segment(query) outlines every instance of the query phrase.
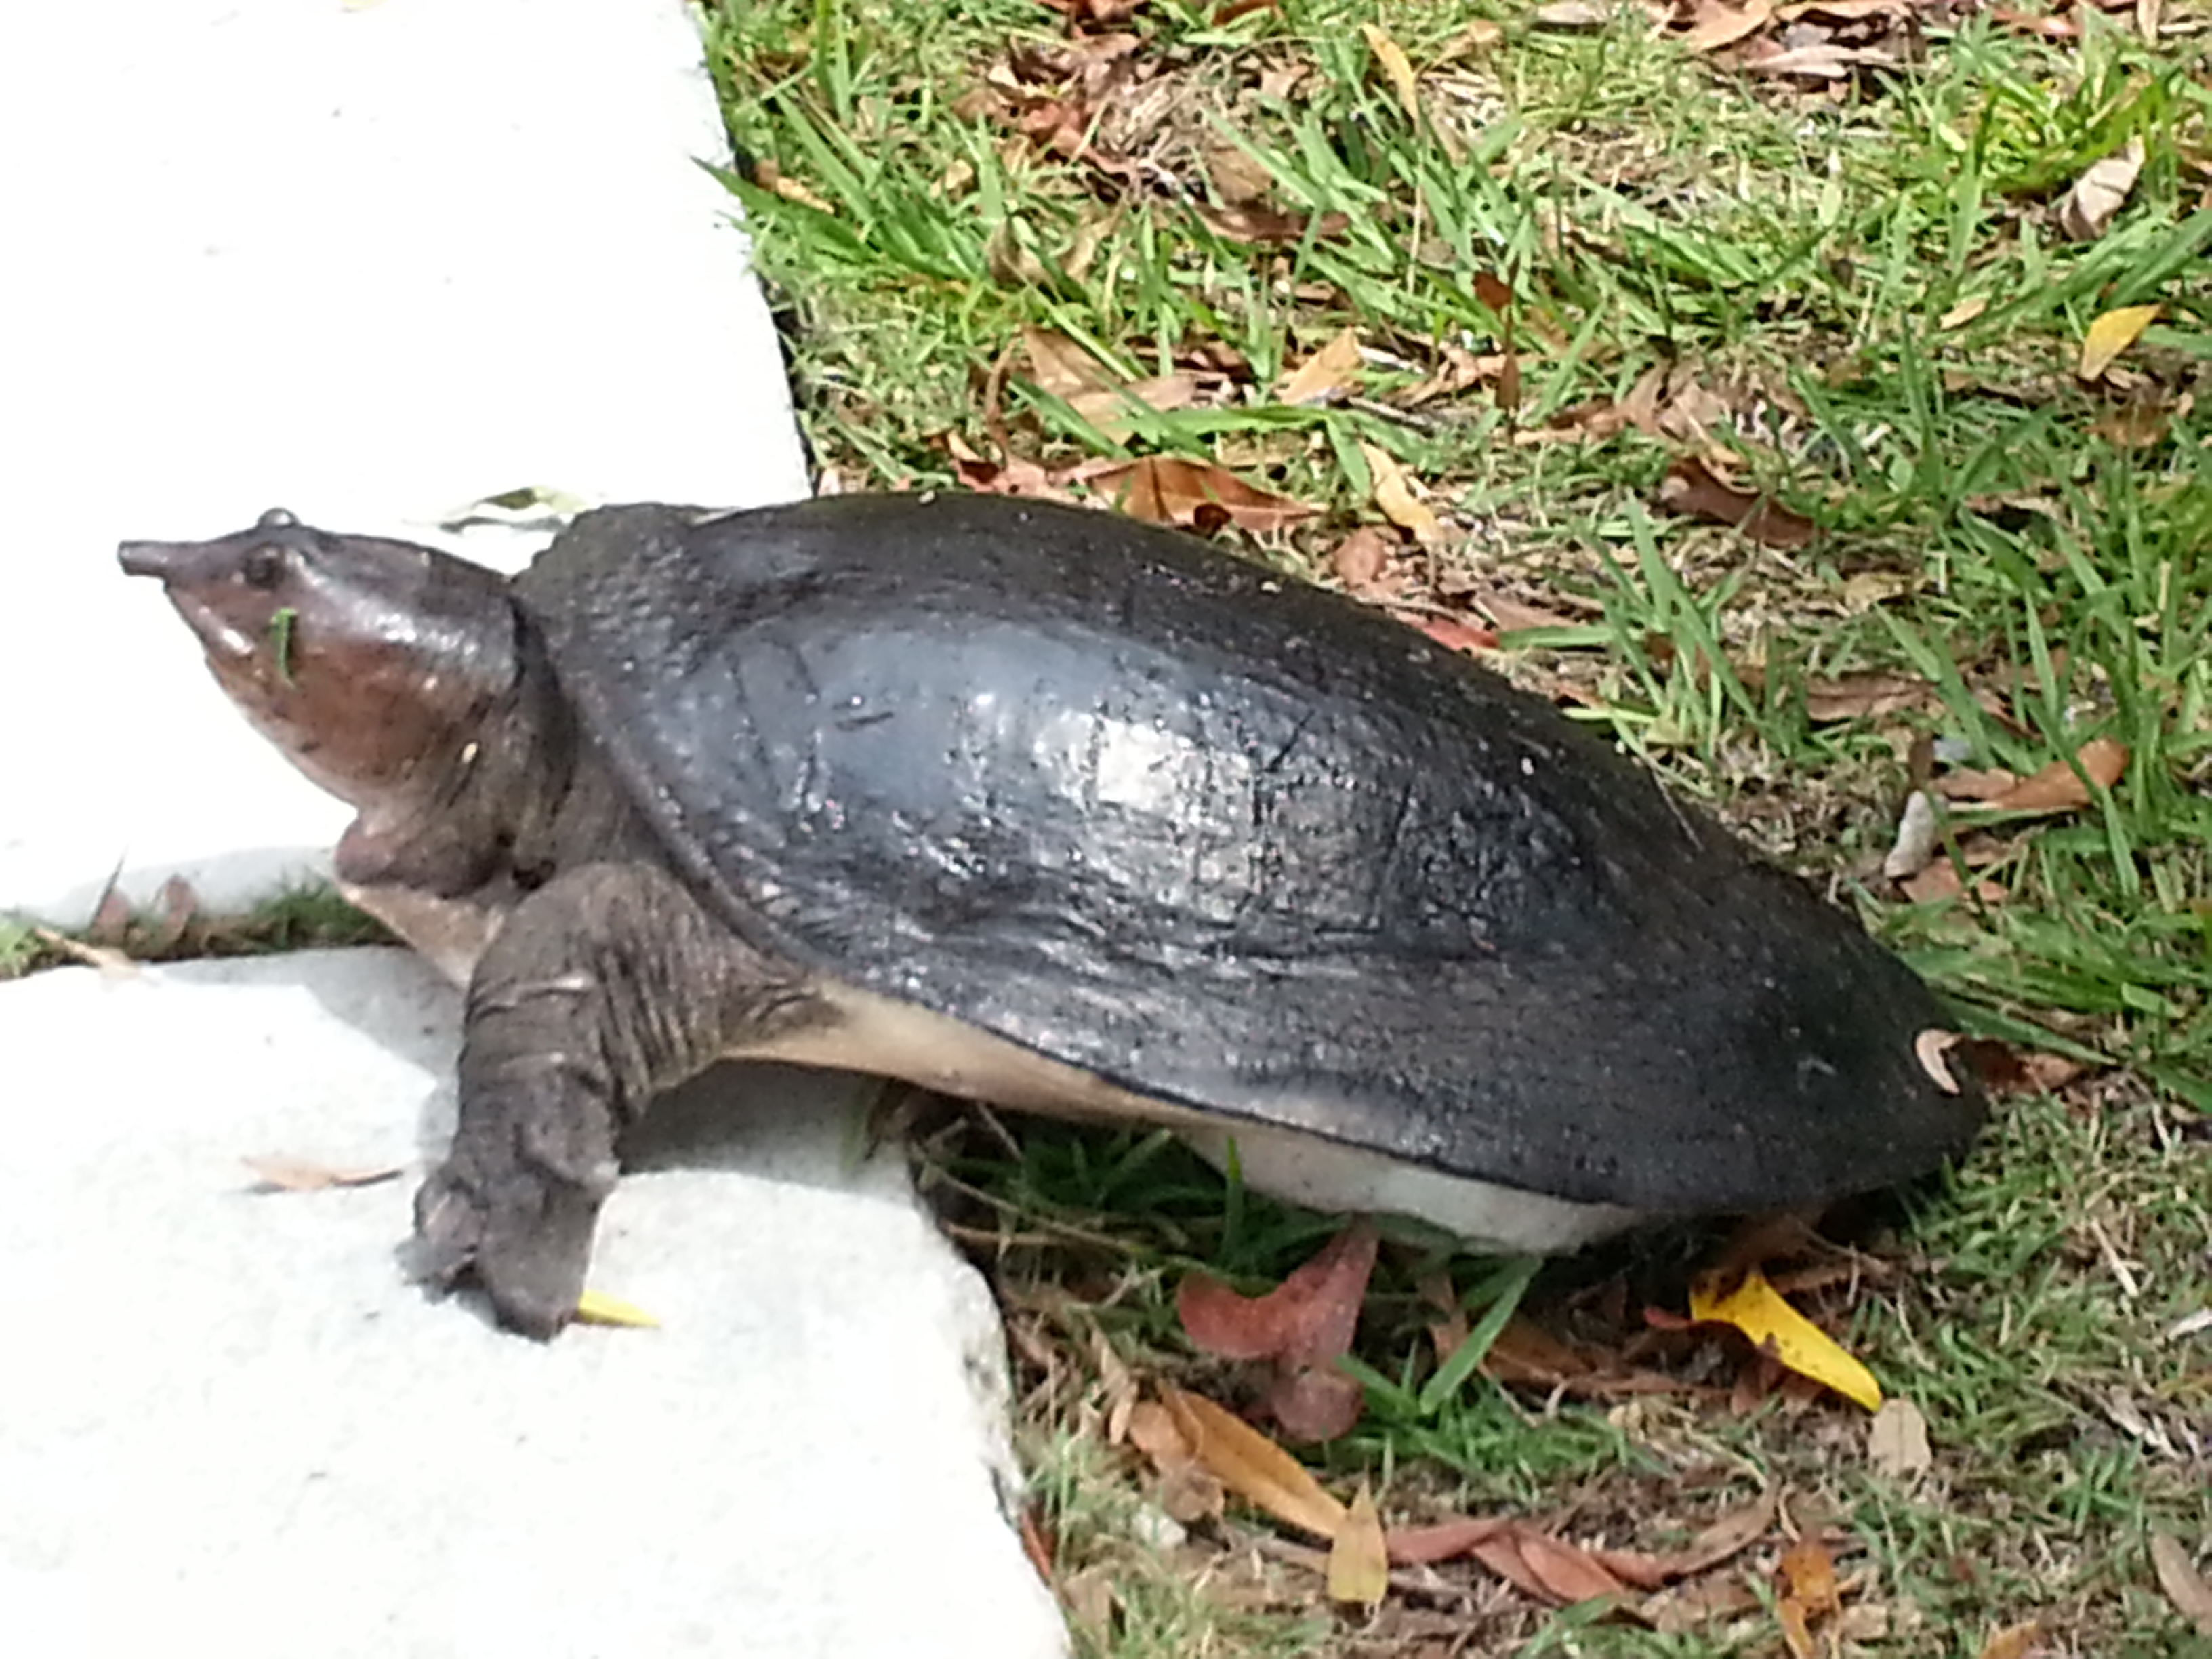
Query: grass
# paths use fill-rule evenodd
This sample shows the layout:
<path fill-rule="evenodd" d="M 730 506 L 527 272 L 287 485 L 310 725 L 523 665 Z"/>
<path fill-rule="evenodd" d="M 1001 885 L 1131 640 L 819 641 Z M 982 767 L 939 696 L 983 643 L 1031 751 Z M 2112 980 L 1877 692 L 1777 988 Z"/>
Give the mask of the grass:
<path fill-rule="evenodd" d="M 787 336 L 802 417 L 818 469 L 837 487 L 937 488 L 1156 454 L 1213 465 L 1316 512 L 1235 539 L 1243 551 L 1322 580 L 1355 528 L 1390 535 L 1398 595 L 1472 618 L 1502 598 L 1552 615 L 1492 660 L 1602 726 L 1787 863 L 1830 884 L 1954 1000 L 1971 1029 L 2087 1065 L 2055 1092 L 2013 1092 L 1972 1162 L 1872 1233 L 1873 1277 L 1817 1304 L 1932 1425 L 1936 1469 L 1911 1487 L 1869 1471 L 1856 1421 L 1790 1395 L 1577 1404 L 1472 1382 L 1425 1408 L 1416 1243 L 1389 1250 L 1359 1347 L 1370 1416 L 1317 1462 L 1344 1489 L 1364 1476 L 1404 1513 L 1442 1504 L 1573 1516 L 1585 1532 L 1658 1548 L 1728 1498 L 1778 1480 L 1835 1524 L 1865 1651 L 1975 1656 L 2002 1626 L 2038 1620 L 2045 1653 L 2181 1655 L 2193 1640 L 2145 1565 L 2149 1533 L 2212 1538 L 2212 1365 L 2203 1337 L 2166 1339 L 2211 1280 L 2211 724 L 2212 532 L 2208 85 L 2201 33 L 2148 46 L 2100 14 L 2071 42 L 1931 17 L 1918 61 L 1820 91 L 1731 70 L 1623 17 L 1595 30 L 1544 29 L 1522 8 L 1285 0 L 1217 23 L 1214 8 L 1154 3 L 1117 27 L 1137 41 L 1118 57 L 1079 48 L 1055 13 L 1023 0 L 772 1 L 710 9 L 711 61 L 742 165 L 731 177 Z M 1079 1641 L 1093 1654 L 1778 1652 L 1768 1606 L 1667 1632 L 1538 1610 L 1471 1577 L 1360 1624 L 1328 1614 L 1310 1575 L 1243 1525 L 1164 1527 L 1139 1462 L 1103 1431 L 1117 1372 L 1237 1388 L 1180 1339 L 1171 1291 L 1191 1265 L 1265 1283 L 1311 1252 L 1329 1226 L 1237 1190 L 1157 1138 L 1040 1128 L 1011 1143 L 948 1131 L 926 1164 L 1007 1297 L 1029 1394 L 1023 1429 Z M 2127 746 L 2126 769 L 2075 811 L 2020 819 L 1954 808 L 1946 848 L 1964 890 L 1916 898 L 1880 873 L 1906 791 L 1964 768 L 2033 774 L 2103 738 Z M 1543 1319 L 1583 1318 L 1609 1285 L 1674 1296 L 1703 1241 L 1666 1238 L 1546 1269 L 1525 1303 Z M 1764 540 L 1664 507 L 1669 466 L 1694 450 L 1818 526 L 1810 541 Z M 2083 170 L 2136 139 L 2145 160 L 2129 200 L 2101 236 L 2068 238 L 2053 204 Z M 1100 386 L 1184 374 L 1200 389 L 1181 406 L 1080 402 L 1036 354 L 1036 331 L 1075 343 Z M 1365 350 L 1358 385 L 1323 403 L 1285 404 L 1280 378 L 1348 327 Z M 2075 373 L 2091 324 L 2115 307 L 2155 303 L 2159 316 L 2101 380 Z M 1414 478 L 1444 531 L 1426 548 L 1393 528 L 1370 450 Z M 1837 694 L 1879 674 L 1911 694 L 1838 714 Z M 1695 1346 L 1677 1356 L 1689 1380 L 1726 1382 L 1726 1357 Z M 1412 112 L 1367 26 L 1401 49 L 1419 86 Z M 1468 1290 L 1488 1264 L 1449 1265 Z"/>

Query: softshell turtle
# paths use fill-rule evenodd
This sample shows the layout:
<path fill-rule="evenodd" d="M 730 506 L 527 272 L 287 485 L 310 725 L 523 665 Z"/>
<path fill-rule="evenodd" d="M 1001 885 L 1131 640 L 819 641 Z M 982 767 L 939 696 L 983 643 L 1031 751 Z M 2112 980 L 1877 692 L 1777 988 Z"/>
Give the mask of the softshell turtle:
<path fill-rule="evenodd" d="M 1322 1208 L 1407 1212 L 1489 1246 L 1557 1252 L 1650 1218 L 1809 1205 L 1918 1176 L 1968 1146 L 1983 1109 L 1973 1082 L 1923 1058 L 1945 1016 L 1925 985 L 1856 926 L 1542 702 L 1383 616 L 1181 534 L 1106 514 L 984 496 L 844 497 L 732 514 L 644 504 L 586 512 L 514 580 L 425 547 L 318 532 L 279 512 L 218 541 L 125 545 L 124 568 L 162 580 L 228 694 L 306 774 L 359 809 L 335 854 L 344 889 L 468 988 L 458 1135 L 416 1205 L 420 1257 L 435 1281 L 476 1280 L 508 1326 L 546 1336 L 573 1314 L 620 1132 L 660 1091 L 721 1057 L 767 1057 L 877 1073 L 1017 1108 L 1167 1121 L 1218 1155 L 1230 1140 L 1251 1184 Z"/>

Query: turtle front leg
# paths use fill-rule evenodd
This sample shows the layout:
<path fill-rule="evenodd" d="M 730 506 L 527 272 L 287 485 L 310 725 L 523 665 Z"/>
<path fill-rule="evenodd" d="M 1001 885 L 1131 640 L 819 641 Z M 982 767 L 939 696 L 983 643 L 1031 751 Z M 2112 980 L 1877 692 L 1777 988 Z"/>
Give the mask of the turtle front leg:
<path fill-rule="evenodd" d="M 519 904 L 479 963 L 470 983 L 459 1073 L 459 1127 L 448 1157 L 427 1179 L 415 1201 L 420 1273 L 443 1288 L 470 1280 L 483 1287 L 501 1324 L 540 1340 L 554 1335 L 573 1316 L 584 1284 L 597 1214 L 617 1180 L 616 1138 L 658 1095 L 734 1048 L 835 1017 L 797 971 L 750 950 L 670 875 L 652 866 L 599 864 L 569 870 Z"/>

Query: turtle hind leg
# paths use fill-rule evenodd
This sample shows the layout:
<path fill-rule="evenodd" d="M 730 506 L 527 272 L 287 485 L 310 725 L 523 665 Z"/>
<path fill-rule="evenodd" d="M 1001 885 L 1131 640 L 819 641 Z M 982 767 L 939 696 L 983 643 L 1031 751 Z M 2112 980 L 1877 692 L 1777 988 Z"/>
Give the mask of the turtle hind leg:
<path fill-rule="evenodd" d="M 435 1285 L 479 1285 L 502 1325 L 537 1338 L 550 1338 L 572 1317 L 584 1284 L 597 1214 L 617 1179 L 616 1139 L 662 1092 L 730 1051 L 838 1018 L 798 970 L 751 951 L 668 873 L 647 865 L 591 864 L 566 872 L 518 905 L 479 963 L 470 984 L 459 1074 L 459 1121 L 450 1152 L 416 1194 L 415 1271 Z"/>

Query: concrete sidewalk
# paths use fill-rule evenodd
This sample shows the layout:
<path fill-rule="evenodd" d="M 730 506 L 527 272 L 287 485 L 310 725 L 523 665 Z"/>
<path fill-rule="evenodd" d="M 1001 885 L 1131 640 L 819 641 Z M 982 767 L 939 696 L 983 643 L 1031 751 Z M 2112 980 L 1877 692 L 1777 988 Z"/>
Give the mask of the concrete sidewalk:
<path fill-rule="evenodd" d="M 427 1302 L 399 1273 L 413 1181 L 447 1124 L 459 1000 L 404 955 L 366 951 L 104 975 L 71 969 L 0 987 L 9 1158 L 0 1162 L 0 1235 L 16 1291 L 0 1379 L 0 1649 L 64 1658 L 139 1650 L 333 1656 L 1051 1656 L 1065 1638 L 1005 1519 L 1004 1343 L 985 1288 L 928 1224 L 896 1158 L 854 1164 L 850 1082 L 794 1074 L 713 1079 L 609 1206 L 593 1281 L 660 1316 L 660 1331 L 575 1330 L 543 1348 L 495 1332 L 466 1304 Z M 114 570 L 118 539 L 221 534 L 282 503 L 313 522 L 428 538 L 447 508 L 525 483 L 589 497 L 748 504 L 805 493 L 776 346 L 721 191 L 693 162 L 722 144 L 691 25 L 677 0 L 122 0 L 104 8 L 21 8 L 0 22 L 0 195 L 15 250 L 0 339 L 15 550 L 0 570 L 10 647 L 0 658 L 0 909 L 80 923 L 112 873 L 142 898 L 173 872 L 225 907 L 321 868 L 346 813 L 301 781 L 222 702 L 158 592 Z M 384 1184 L 296 1195 L 252 1191 L 251 1155 L 407 1168 Z M 529 544 L 498 532 L 461 550 L 510 566 Z"/>

